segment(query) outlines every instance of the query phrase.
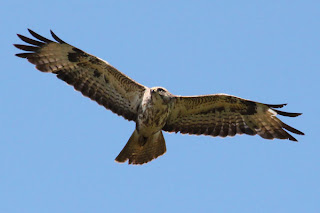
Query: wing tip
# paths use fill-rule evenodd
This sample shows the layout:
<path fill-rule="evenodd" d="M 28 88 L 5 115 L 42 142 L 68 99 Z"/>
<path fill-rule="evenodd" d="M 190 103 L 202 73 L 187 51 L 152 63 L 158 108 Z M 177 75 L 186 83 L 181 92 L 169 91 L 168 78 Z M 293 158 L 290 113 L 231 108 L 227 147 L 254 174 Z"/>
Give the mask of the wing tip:
<path fill-rule="evenodd" d="M 292 136 L 293 135 L 287 134 L 289 135 L 288 139 L 291 141 L 296 142 L 298 142 L 298 140 Z"/>
<path fill-rule="evenodd" d="M 27 51 L 31 51 L 34 52 L 38 50 L 38 47 L 34 46 L 25 45 L 17 44 L 13 44 L 15 47 L 21 50 Z"/>
<path fill-rule="evenodd" d="M 278 114 L 283 116 L 292 117 L 296 117 L 301 115 L 304 113 L 294 113 L 286 112 L 274 109 L 271 109 L 274 111 Z"/>
<path fill-rule="evenodd" d="M 42 36 L 38 34 L 32 30 L 28 28 L 27 29 L 31 35 L 40 40 L 41 41 L 48 43 L 54 42 L 53 41 Z"/>
<path fill-rule="evenodd" d="M 57 41 L 62 44 L 67 43 L 61 39 L 50 29 L 50 32 L 53 38 Z"/>
<path fill-rule="evenodd" d="M 266 104 L 268 107 L 273 108 L 281 108 L 287 105 L 287 103 L 283 103 L 285 104 Z"/>
<path fill-rule="evenodd" d="M 36 34 L 34 31 L 29 28 L 27 28 L 27 29 L 31 35 Z"/>
<path fill-rule="evenodd" d="M 33 53 L 18 53 L 14 55 L 21 58 L 28 58 L 29 55 Z"/>
<path fill-rule="evenodd" d="M 281 108 L 287 105 L 287 103 L 283 103 L 285 104 L 264 104 L 268 107 L 274 111 L 278 114 L 284 116 L 292 117 L 296 117 L 302 115 L 302 113 L 296 113 L 286 112 L 275 109 L 276 108 Z"/>
<path fill-rule="evenodd" d="M 300 135 L 306 135 L 304 133 L 288 125 L 281 121 L 281 124 L 282 128 L 283 128 L 293 133 Z"/>

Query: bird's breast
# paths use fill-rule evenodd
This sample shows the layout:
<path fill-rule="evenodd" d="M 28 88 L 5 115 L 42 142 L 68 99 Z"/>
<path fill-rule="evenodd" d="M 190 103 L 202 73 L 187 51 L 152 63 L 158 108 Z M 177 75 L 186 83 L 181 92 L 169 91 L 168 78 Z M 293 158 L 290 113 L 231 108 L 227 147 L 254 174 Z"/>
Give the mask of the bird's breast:
<path fill-rule="evenodd" d="M 148 136 L 153 134 L 161 130 L 165 124 L 170 112 L 170 109 L 168 105 L 160 103 L 155 103 L 151 101 L 147 101 L 142 104 L 141 109 L 138 115 L 137 124 L 137 131 L 145 136 Z"/>

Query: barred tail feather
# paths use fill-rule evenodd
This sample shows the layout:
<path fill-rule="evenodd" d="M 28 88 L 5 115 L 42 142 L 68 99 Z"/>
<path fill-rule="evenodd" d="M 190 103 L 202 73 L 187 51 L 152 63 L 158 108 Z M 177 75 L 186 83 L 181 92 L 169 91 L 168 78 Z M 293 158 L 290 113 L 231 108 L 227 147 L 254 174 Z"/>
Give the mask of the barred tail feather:
<path fill-rule="evenodd" d="M 123 163 L 129 160 L 128 164 L 143 164 L 148 162 L 162 155 L 166 152 L 166 148 L 165 141 L 163 136 L 162 131 L 160 131 L 151 136 L 147 138 L 146 138 L 141 135 L 140 136 L 136 129 L 131 136 L 127 143 L 115 160 L 116 162 Z"/>

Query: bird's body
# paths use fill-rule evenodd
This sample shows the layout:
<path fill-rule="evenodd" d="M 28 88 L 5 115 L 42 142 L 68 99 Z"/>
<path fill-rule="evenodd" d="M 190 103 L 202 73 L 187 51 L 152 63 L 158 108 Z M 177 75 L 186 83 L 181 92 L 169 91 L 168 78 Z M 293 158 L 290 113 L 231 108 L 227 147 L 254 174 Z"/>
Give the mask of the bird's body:
<path fill-rule="evenodd" d="M 260 103 L 224 94 L 217 94 L 198 96 L 175 96 L 162 87 L 149 88 L 136 82 L 113 67 L 107 62 L 66 43 L 51 32 L 52 36 L 57 42 L 52 41 L 28 30 L 38 41 L 19 35 L 20 39 L 32 45 L 14 45 L 18 48 L 28 52 L 15 54 L 23 58 L 27 58 L 29 62 L 35 64 L 37 69 L 43 72 L 52 72 L 79 91 L 99 104 L 130 121 L 136 122 L 136 128 L 126 145 L 115 160 L 119 162 L 128 161 L 133 164 L 141 164 L 146 163 L 166 152 L 165 141 L 163 137 L 162 130 L 169 132 L 176 132 L 199 135 L 207 135 L 224 137 L 239 134 L 258 135 L 267 139 L 288 139 L 296 142 L 296 139 L 285 130 L 302 135 L 303 133 L 287 125 L 277 118 L 276 114 L 292 117 L 296 117 L 302 113 L 289 113 L 277 110 L 286 104 L 274 105 Z"/>
<path fill-rule="evenodd" d="M 166 123 L 168 117 L 172 109 L 174 102 L 173 96 L 169 97 L 165 97 L 159 94 L 158 87 L 155 88 L 147 89 L 143 97 L 141 105 L 141 110 L 139 110 L 138 117 L 136 123 L 136 127 L 139 132 L 146 137 L 155 133 L 162 130 L 163 127 Z M 162 87 L 161 90 L 165 91 Z"/>

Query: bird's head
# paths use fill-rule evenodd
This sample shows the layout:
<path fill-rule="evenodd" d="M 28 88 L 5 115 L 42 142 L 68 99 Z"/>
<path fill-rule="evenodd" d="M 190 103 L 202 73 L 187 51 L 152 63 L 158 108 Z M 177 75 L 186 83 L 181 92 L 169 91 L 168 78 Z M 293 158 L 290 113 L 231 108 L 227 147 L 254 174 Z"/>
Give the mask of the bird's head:
<path fill-rule="evenodd" d="M 164 88 L 162 87 L 153 87 L 149 90 L 151 90 L 151 96 L 156 99 L 157 99 L 161 98 L 165 104 L 167 104 L 173 99 L 174 95 L 173 95 Z"/>

